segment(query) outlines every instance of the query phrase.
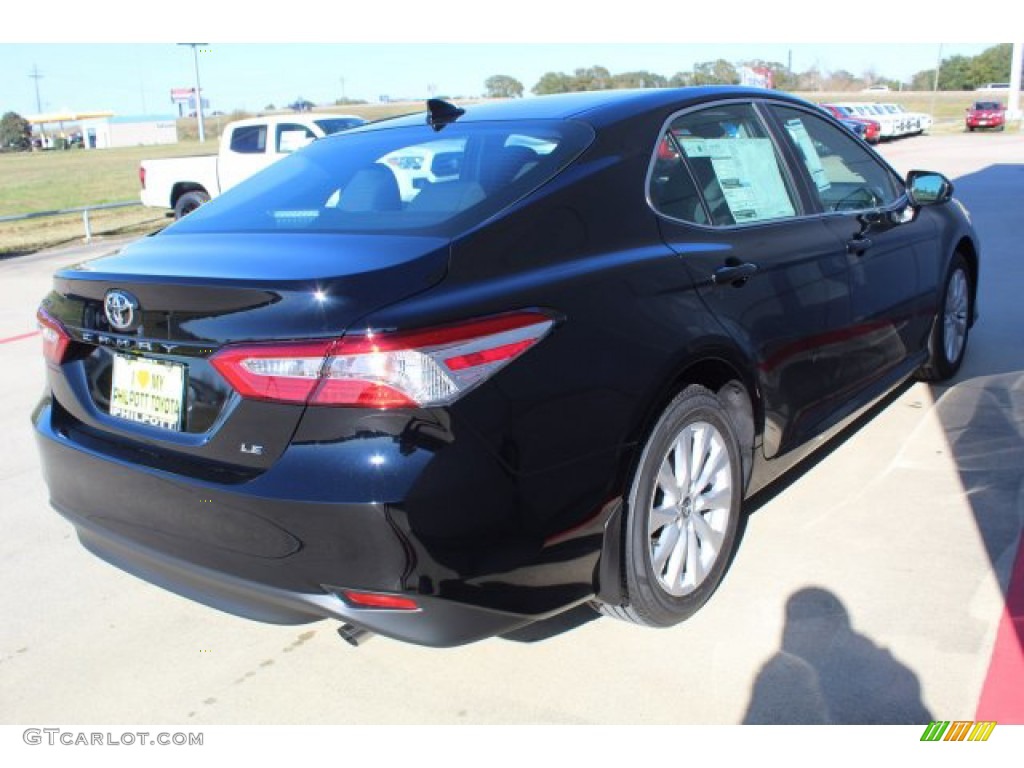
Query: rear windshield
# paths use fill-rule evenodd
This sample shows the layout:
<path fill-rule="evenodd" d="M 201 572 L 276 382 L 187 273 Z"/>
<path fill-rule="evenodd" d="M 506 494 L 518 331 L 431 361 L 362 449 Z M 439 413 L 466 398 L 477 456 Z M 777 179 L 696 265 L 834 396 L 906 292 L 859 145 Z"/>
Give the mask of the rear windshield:
<path fill-rule="evenodd" d="M 315 142 L 247 180 L 165 230 L 168 235 L 207 232 L 266 232 L 293 230 L 358 233 L 379 232 L 452 236 L 477 224 L 549 180 L 588 146 L 594 135 L 588 125 L 570 121 L 517 121 L 450 124 L 438 133 L 426 125 L 343 132 Z"/>
<path fill-rule="evenodd" d="M 997 111 L 1002 109 L 1002 106 L 1000 102 L 983 101 L 984 102 L 976 102 L 973 108 L 975 110 L 993 110 Z"/>

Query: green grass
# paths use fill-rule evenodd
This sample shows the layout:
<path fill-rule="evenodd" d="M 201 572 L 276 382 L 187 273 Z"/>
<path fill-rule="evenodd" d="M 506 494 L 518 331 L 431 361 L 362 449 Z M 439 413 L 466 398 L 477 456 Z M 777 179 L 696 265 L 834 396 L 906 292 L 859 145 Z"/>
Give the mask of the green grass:
<path fill-rule="evenodd" d="M 216 153 L 216 143 L 208 141 L 204 146 L 192 141 L 169 145 L 93 150 L 73 149 L 0 154 L 0 216 L 117 202 L 137 200 L 139 195 L 138 167 L 142 159 Z"/>

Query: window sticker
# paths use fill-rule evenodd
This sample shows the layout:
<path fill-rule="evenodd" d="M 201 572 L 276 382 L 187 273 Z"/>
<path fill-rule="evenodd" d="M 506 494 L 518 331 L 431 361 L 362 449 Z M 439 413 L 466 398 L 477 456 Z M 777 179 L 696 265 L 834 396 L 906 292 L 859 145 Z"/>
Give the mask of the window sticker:
<path fill-rule="evenodd" d="M 733 138 L 697 139 L 685 138 L 681 143 L 688 158 L 709 158 L 731 214 L 737 223 L 789 217 L 796 214 L 779 171 L 771 139 L 764 138 Z"/>
<path fill-rule="evenodd" d="M 790 136 L 796 145 L 813 180 L 819 191 L 826 191 L 831 187 L 830 182 L 814 143 L 802 121 L 796 117 L 787 121 L 785 125 Z"/>

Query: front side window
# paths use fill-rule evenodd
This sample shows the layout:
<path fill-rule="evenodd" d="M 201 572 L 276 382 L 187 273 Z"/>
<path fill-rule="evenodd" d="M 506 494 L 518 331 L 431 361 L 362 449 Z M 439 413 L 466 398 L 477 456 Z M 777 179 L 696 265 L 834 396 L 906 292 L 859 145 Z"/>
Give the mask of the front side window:
<path fill-rule="evenodd" d="M 296 124 L 279 124 L 276 130 L 276 152 L 285 154 L 296 151 L 310 143 L 316 138 L 315 134 L 308 128 L 302 125 Z"/>
<path fill-rule="evenodd" d="M 773 143 L 751 104 L 733 104 L 715 106 L 684 114 L 674 120 L 661 138 L 650 178 L 650 198 L 655 207 L 666 215 L 694 223 L 727 226 L 788 218 L 796 215 L 796 206 Z"/>
<path fill-rule="evenodd" d="M 895 203 L 902 193 L 902 186 L 885 166 L 875 159 L 871 151 L 845 132 L 815 115 L 791 107 L 774 106 L 775 110 L 809 174 L 824 211 L 863 211 L 885 207 Z"/>

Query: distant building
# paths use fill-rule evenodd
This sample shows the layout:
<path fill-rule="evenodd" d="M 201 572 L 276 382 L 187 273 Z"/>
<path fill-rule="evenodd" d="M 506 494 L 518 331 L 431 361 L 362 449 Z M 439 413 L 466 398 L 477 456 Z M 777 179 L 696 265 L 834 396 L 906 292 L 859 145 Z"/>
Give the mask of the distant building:
<path fill-rule="evenodd" d="M 40 145 L 47 148 L 63 145 L 68 142 L 77 143 L 80 135 L 82 146 L 89 149 L 178 143 L 176 119 L 175 115 L 116 116 L 110 112 L 73 112 L 67 111 L 26 116 L 26 120 L 36 127 Z"/>
<path fill-rule="evenodd" d="M 172 115 L 146 116 L 114 116 L 106 118 L 80 121 L 79 125 L 87 148 L 105 148 L 178 143 L 176 116 Z"/>

